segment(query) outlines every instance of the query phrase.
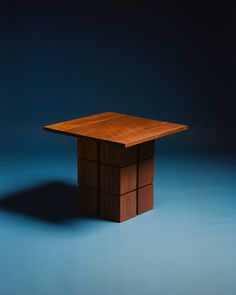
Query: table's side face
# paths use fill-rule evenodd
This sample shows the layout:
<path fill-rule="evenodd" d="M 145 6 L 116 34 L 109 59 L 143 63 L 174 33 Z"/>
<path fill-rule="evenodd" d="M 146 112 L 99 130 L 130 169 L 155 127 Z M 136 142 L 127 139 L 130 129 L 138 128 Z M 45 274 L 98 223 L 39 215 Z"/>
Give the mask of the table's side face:
<path fill-rule="evenodd" d="M 55 124 L 46 126 L 43 128 L 49 131 L 62 133 L 67 135 L 78 136 L 82 136 L 99 140 L 113 142 L 121 144 L 127 147 L 133 146 L 141 143 L 186 130 L 187 129 L 187 125 L 178 124 L 155 120 L 148 119 L 116 113 L 107 112 L 100 114 L 77 119 Z"/>

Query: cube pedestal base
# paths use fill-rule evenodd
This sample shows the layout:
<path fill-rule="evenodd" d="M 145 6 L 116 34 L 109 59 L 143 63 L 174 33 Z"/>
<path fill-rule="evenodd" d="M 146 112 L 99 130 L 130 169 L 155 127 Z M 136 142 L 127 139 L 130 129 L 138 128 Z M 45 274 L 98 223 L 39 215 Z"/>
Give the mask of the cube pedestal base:
<path fill-rule="evenodd" d="M 122 145 L 113 143 L 101 142 L 94 140 L 78 137 L 78 172 L 79 194 L 79 210 L 84 214 L 92 216 L 97 216 L 106 219 L 121 222 L 129 219 L 152 209 L 153 207 L 153 190 L 154 168 L 154 141 L 146 142 L 127 149 Z"/>

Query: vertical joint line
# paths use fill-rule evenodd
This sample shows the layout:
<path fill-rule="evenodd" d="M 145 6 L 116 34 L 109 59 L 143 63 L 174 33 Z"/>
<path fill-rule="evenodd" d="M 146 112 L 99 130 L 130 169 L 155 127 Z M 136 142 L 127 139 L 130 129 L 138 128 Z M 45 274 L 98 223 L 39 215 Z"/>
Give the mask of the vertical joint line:
<path fill-rule="evenodd" d="M 101 142 L 97 141 L 97 215 L 100 216 L 100 143 Z"/>
<path fill-rule="evenodd" d="M 137 147 L 137 177 L 136 181 L 137 185 L 136 196 L 136 215 L 138 215 L 138 205 L 139 207 L 138 200 L 138 193 L 139 189 L 138 191 L 139 185 L 139 150 L 140 144 L 138 144 Z"/>
<path fill-rule="evenodd" d="M 76 152 L 77 167 L 77 187 L 79 184 L 79 137 L 77 137 Z"/>

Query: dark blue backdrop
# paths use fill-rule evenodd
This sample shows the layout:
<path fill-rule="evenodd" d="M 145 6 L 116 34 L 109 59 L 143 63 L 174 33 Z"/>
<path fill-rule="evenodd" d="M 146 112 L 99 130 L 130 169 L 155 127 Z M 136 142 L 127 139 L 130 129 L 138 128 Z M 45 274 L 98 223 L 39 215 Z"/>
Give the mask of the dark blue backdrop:
<path fill-rule="evenodd" d="M 202 4 L 198 1 L 144 1 L 140 4 L 134 1 L 51 1 L 8 1 L 0 6 L 0 207 L 0 295 L 107 295 L 200 295 L 236 295 L 235 275 L 236 271 L 236 180 L 235 93 L 233 78 L 235 59 L 235 32 L 233 20 L 233 8 L 224 1 L 219 4 L 206 1 Z M 77 168 L 75 139 L 43 131 L 42 126 L 53 123 L 105 111 L 111 111 L 188 124 L 188 131 L 159 140 L 155 170 L 155 205 L 153 210 L 121 224 L 77 217 Z"/>
<path fill-rule="evenodd" d="M 42 125 L 105 111 L 114 111 L 189 124 L 189 132 L 163 141 L 164 150 L 174 143 L 174 149 L 205 151 L 235 151 L 236 143 L 234 134 L 235 120 L 233 104 L 232 68 L 233 54 L 233 18 L 229 7 L 214 3 L 214 7 L 206 2 L 202 6 L 198 3 L 180 4 L 167 1 L 163 3 L 148 2 L 139 4 L 130 1 L 115 3 L 82 3 L 86 1 L 67 2 L 61 1 L 10 1 L 0 12 L 1 45 L 0 49 L 1 67 L 1 106 L 0 110 L 1 124 L 1 149 L 19 151 L 64 149 L 68 142 L 67 138 L 45 134 L 41 129 Z"/>

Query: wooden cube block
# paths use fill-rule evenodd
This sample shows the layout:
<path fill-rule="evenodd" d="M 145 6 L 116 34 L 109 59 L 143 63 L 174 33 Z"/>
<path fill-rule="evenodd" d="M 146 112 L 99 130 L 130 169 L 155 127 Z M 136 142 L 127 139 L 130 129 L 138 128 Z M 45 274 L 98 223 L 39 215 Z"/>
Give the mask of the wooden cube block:
<path fill-rule="evenodd" d="M 92 216 L 97 216 L 98 214 L 98 194 L 97 190 L 90 189 L 79 186 L 78 189 L 78 206 L 80 214 Z"/>
<path fill-rule="evenodd" d="M 137 164 L 133 164 L 125 167 L 119 168 L 100 164 L 100 190 L 104 192 L 110 193 L 112 194 L 121 195 L 136 189 L 137 187 Z"/>
<path fill-rule="evenodd" d="M 98 142 L 95 140 L 83 137 L 79 137 L 77 143 L 78 151 L 77 149 L 78 155 L 78 157 L 81 159 L 89 160 L 93 161 L 97 161 L 98 159 Z"/>
<path fill-rule="evenodd" d="M 140 161 L 145 159 L 152 158 L 154 154 L 155 143 L 153 139 L 152 141 L 150 141 L 143 143 L 138 146 L 138 157 Z"/>
<path fill-rule="evenodd" d="M 78 160 L 78 182 L 81 186 L 89 188 L 97 189 L 98 185 L 98 164 L 95 162 L 79 159 Z"/>
<path fill-rule="evenodd" d="M 105 219 L 113 220 L 114 221 L 121 222 L 136 216 L 136 191 L 133 191 L 126 194 L 120 196 L 101 192 L 100 195 L 100 216 Z"/>
<path fill-rule="evenodd" d="M 152 209 L 153 209 L 153 184 L 146 186 L 138 189 L 137 207 L 137 214 L 141 214 Z"/>
<path fill-rule="evenodd" d="M 144 160 L 139 162 L 138 165 L 138 186 L 139 188 L 153 183 L 154 173 L 154 159 L 152 158 L 150 159 Z"/>
<path fill-rule="evenodd" d="M 136 146 L 128 148 L 126 148 L 122 145 L 111 143 L 101 142 L 100 145 L 100 162 L 106 164 L 115 166 L 120 167 L 126 166 L 136 162 L 137 160 L 137 148 Z"/>

